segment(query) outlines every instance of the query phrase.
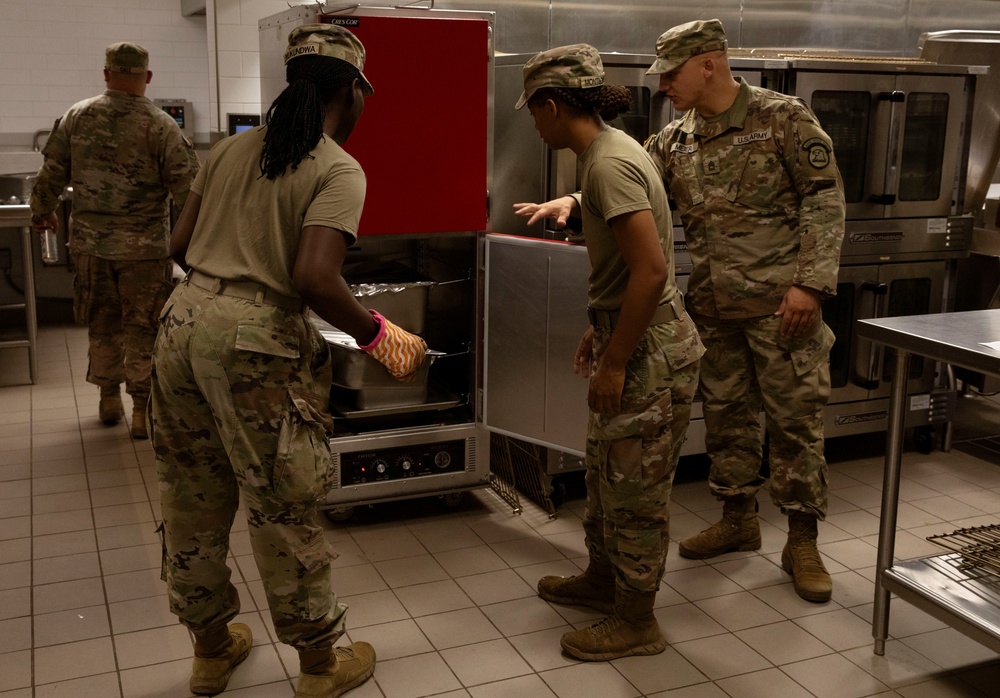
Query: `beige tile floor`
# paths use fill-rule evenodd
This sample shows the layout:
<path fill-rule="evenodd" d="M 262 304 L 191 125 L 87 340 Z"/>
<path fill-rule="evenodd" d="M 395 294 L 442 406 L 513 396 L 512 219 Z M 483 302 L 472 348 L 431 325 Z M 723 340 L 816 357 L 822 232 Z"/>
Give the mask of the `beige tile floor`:
<path fill-rule="evenodd" d="M 519 517 L 488 492 L 479 492 L 456 511 L 444 512 L 434 500 L 365 509 L 345 525 L 326 524 L 336 550 L 335 589 L 350 604 L 349 637 L 374 643 L 380 656 L 374 679 L 349 695 L 358 698 L 415 698 L 419 696 L 609 698 L 644 696 L 687 698 L 767 698 L 889 696 L 916 698 L 1000 695 L 998 656 L 903 602 L 894 603 L 886 656 L 874 656 L 870 631 L 881 475 L 881 457 L 859 452 L 832 462 L 830 516 L 821 529 L 821 548 L 834 579 L 834 600 L 818 606 L 798 599 L 779 565 L 786 520 L 762 501 L 764 544 L 760 553 L 730 554 L 707 563 L 682 560 L 672 550 L 656 613 L 671 645 L 661 656 L 582 664 L 560 654 L 560 634 L 595 619 L 587 610 L 550 605 L 533 594 L 534 582 L 543 574 L 575 572 L 585 562 L 580 520 L 582 501 L 570 500 L 553 521 L 527 500 Z M 40 331 L 40 382 L 28 386 L 25 350 L 0 351 L 0 684 L 0 698 L 185 698 L 191 651 L 190 635 L 170 616 L 158 570 L 158 494 L 150 443 L 131 441 L 124 424 L 107 429 L 96 420 L 96 389 L 85 382 L 86 334 L 81 328 L 56 326 Z M 897 553 L 903 558 L 935 551 L 923 536 L 959 526 L 1000 521 L 1000 468 L 956 451 L 905 455 Z M 232 539 L 232 567 L 256 644 L 224 695 L 246 698 L 290 698 L 297 671 L 294 653 L 275 642 L 243 522 L 236 523 Z M 672 506 L 673 536 L 680 539 L 714 521 L 720 509 L 701 480 L 677 485 Z"/>

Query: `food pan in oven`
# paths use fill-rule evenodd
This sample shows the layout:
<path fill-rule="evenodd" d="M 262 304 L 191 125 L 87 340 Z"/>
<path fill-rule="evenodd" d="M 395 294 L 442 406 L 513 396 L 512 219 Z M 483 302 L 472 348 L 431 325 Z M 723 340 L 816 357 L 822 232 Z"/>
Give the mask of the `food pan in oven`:
<path fill-rule="evenodd" d="M 399 263 L 368 263 L 362 262 L 345 266 L 343 274 L 356 298 L 364 307 L 375 310 L 403 329 L 416 334 L 423 333 L 429 290 L 436 283 Z"/>
<path fill-rule="evenodd" d="M 313 318 L 314 325 L 329 345 L 333 361 L 333 381 L 335 385 L 355 390 L 368 389 L 380 389 L 393 390 L 402 393 L 412 389 L 421 388 L 426 398 L 426 387 L 430 364 L 443 353 L 430 350 L 426 351 L 426 359 L 411 378 L 405 381 L 398 380 L 391 375 L 382 364 L 359 348 L 355 340 L 349 335 L 320 320 Z"/>

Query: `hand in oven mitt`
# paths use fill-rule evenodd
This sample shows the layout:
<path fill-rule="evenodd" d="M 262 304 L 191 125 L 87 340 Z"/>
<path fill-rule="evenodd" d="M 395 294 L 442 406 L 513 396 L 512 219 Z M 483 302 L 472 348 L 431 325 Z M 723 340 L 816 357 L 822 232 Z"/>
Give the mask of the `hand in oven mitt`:
<path fill-rule="evenodd" d="M 386 368 L 393 377 L 404 381 L 411 377 L 423 363 L 427 347 L 423 339 L 398 327 L 375 310 L 368 310 L 380 327 L 373 341 L 366 345 L 360 345 L 360 348 L 377 360 Z"/>

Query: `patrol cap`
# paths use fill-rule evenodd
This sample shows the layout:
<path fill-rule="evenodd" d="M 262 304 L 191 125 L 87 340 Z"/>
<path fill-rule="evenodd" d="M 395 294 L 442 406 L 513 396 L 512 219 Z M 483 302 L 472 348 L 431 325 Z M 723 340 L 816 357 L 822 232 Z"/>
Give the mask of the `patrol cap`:
<path fill-rule="evenodd" d="M 660 35 L 656 44 L 656 59 L 645 74 L 659 74 L 671 72 L 679 67 L 691 57 L 704 53 L 717 50 L 727 50 L 727 41 L 721 22 L 717 19 L 698 20 L 675 26 Z"/>
<path fill-rule="evenodd" d="M 548 87 L 581 88 L 600 87 L 604 82 L 604 73 L 603 64 L 597 49 L 589 44 L 575 44 L 551 49 L 537 54 L 528 61 L 523 68 L 524 89 L 514 109 L 521 109 L 538 89 Z"/>
<path fill-rule="evenodd" d="M 293 29 L 289 34 L 288 47 L 284 54 L 284 63 L 301 56 L 312 55 L 320 55 L 338 59 L 346 62 L 358 69 L 364 94 L 370 96 L 374 91 L 372 86 L 362 71 L 366 60 L 365 48 L 357 37 L 349 30 L 341 26 L 327 23 L 320 24 L 304 24 Z"/>
<path fill-rule="evenodd" d="M 145 74 L 148 69 L 148 51 L 135 43 L 127 42 L 117 42 L 106 47 L 105 56 L 106 54 L 105 68 L 111 72 L 129 74 Z"/>

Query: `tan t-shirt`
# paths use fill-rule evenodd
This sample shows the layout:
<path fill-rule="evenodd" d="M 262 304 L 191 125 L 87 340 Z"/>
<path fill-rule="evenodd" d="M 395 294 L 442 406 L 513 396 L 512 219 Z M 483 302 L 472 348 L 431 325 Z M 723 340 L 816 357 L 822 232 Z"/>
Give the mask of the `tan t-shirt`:
<path fill-rule="evenodd" d="M 669 274 L 668 280 L 664 287 L 661 303 L 671 300 L 676 292 L 673 267 L 673 247 L 672 224 L 667 197 L 658 170 L 641 145 L 624 132 L 610 127 L 595 139 L 579 158 L 583 231 L 592 269 L 589 281 L 589 302 L 592 307 L 604 310 L 621 309 L 630 273 L 607 221 L 622 214 L 651 209 L 656 224 Z"/>
<path fill-rule="evenodd" d="M 348 235 L 350 244 L 356 240 L 366 189 L 366 179 L 358 162 L 330 138 L 324 136 L 309 157 L 302 160 L 295 171 L 289 169 L 273 181 L 262 176 L 258 165 L 266 126 L 224 139 L 212 151 L 191 187 L 191 191 L 203 196 L 200 212 L 186 255 L 186 263 L 203 273 L 226 280 L 258 282 L 285 295 L 297 296 L 291 280 L 302 228 L 313 225 L 335 228 Z"/>

